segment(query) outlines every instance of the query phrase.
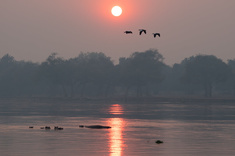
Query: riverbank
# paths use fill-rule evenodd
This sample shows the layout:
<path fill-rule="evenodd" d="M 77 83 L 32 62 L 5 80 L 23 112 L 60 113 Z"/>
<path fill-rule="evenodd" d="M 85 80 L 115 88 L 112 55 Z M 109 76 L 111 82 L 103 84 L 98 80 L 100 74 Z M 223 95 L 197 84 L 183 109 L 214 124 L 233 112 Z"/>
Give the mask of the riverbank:
<path fill-rule="evenodd" d="M 220 102 L 227 103 L 235 103 L 235 97 L 212 97 L 208 98 L 204 97 L 176 97 L 170 96 L 172 97 L 161 96 L 157 96 L 155 97 L 113 97 L 101 98 L 103 97 L 95 98 L 91 98 L 85 97 L 81 98 L 77 97 L 2 97 L 1 96 L 0 101 L 32 101 L 37 102 L 35 101 L 41 102 L 46 101 L 57 102 L 55 101 L 66 102 L 72 102 L 85 103 L 89 102 L 102 103 L 145 103 L 194 103 L 199 103 L 197 102 L 206 103 L 222 103 Z"/>

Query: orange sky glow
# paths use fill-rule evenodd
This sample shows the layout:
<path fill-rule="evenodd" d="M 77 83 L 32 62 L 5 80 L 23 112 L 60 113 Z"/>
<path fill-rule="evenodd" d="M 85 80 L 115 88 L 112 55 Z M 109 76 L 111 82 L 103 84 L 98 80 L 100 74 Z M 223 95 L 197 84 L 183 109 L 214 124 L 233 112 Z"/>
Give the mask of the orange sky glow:
<path fill-rule="evenodd" d="M 39 62 L 44 61 L 51 53 L 56 52 L 61 57 L 66 59 L 77 56 L 81 52 L 102 52 L 109 56 L 117 63 L 120 57 L 129 57 L 131 53 L 138 51 L 144 51 L 150 49 L 158 49 L 165 59 L 164 62 L 169 65 L 181 62 L 184 58 L 199 54 L 205 54 L 214 55 L 224 60 L 235 58 L 234 52 L 235 46 L 234 42 L 235 38 L 235 21 L 232 15 L 235 14 L 234 8 L 235 4 L 235 0 L 226 0 L 226 2 L 219 0 L 180 0 L 176 1 L 168 0 L 81 0 L 49 0 L 23 0 L 19 1 L 0 1 L 0 23 L 1 27 L 0 32 L 0 57 L 6 54 L 10 54 L 18 60 L 27 60 Z M 116 17 L 111 14 L 111 8 L 116 5 L 120 6 L 123 12 L 121 16 Z M 139 36 L 137 30 L 143 28 L 147 30 L 147 34 Z M 155 31 L 161 33 L 161 37 L 154 39 L 152 35 Z M 133 35 L 127 35 L 123 33 L 127 30 L 133 31 Z"/>

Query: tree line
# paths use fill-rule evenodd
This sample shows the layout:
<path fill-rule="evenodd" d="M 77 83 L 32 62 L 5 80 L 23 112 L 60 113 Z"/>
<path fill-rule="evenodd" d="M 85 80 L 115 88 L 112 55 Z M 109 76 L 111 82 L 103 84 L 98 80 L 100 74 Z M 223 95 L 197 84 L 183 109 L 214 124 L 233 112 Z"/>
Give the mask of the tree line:
<path fill-rule="evenodd" d="M 163 56 L 155 49 L 150 49 L 143 52 L 134 52 L 128 57 L 121 57 L 118 64 L 114 64 L 111 58 L 100 52 L 94 52 L 80 53 L 77 57 L 66 59 L 58 57 L 56 53 L 52 53 L 46 60 L 41 63 L 35 63 L 27 61 L 16 61 L 13 56 L 6 54 L 0 60 L 0 97 L 55 97 L 59 96 L 68 97 L 136 97 L 167 96 L 201 96 L 210 97 L 219 95 L 222 96 L 235 96 L 235 59 L 230 60 L 226 63 L 219 58 L 213 55 L 198 55 L 185 58 L 181 63 L 170 66 L 165 64 Z"/>

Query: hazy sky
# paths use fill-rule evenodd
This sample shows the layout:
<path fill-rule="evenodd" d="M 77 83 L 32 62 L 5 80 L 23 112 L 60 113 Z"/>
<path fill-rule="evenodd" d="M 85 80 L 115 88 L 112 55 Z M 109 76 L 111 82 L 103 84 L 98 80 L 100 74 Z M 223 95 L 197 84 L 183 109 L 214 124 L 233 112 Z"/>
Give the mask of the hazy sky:
<path fill-rule="evenodd" d="M 158 49 L 165 59 L 165 63 L 169 65 L 176 63 L 180 63 L 184 58 L 199 54 L 212 54 L 224 60 L 235 58 L 235 0 L 0 0 L 0 58 L 7 53 L 15 57 L 16 60 L 24 60 L 36 62 L 44 61 L 52 52 L 57 52 L 59 56 L 66 59 L 77 56 L 81 52 L 103 52 L 117 63 L 120 57 L 127 57 L 132 53 L 138 51 L 144 51 L 151 48 Z M 111 8 L 115 5 L 119 5 L 123 10 L 123 14 L 119 17 L 114 17 L 111 13 Z M 143 28 L 147 30 L 147 35 L 138 36 L 138 29 Z M 152 33 L 157 32 L 161 33 L 161 38 L 153 38 Z M 134 34 L 130 35 L 123 34 L 125 30 L 132 30 Z"/>

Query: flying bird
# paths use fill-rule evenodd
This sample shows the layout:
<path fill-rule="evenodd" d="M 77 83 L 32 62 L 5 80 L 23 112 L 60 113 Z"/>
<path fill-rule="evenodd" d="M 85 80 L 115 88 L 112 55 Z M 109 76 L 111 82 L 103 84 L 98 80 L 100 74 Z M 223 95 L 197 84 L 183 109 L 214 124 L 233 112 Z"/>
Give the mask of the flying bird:
<path fill-rule="evenodd" d="M 139 35 L 143 34 L 142 33 L 143 31 L 146 35 L 146 30 L 144 29 L 139 29 L 140 33 L 139 31 Z"/>
<path fill-rule="evenodd" d="M 160 33 L 153 33 L 155 39 L 157 35 L 158 36 L 160 37 Z"/>
<path fill-rule="evenodd" d="M 125 31 L 124 33 L 128 34 L 132 34 L 132 31 Z"/>

